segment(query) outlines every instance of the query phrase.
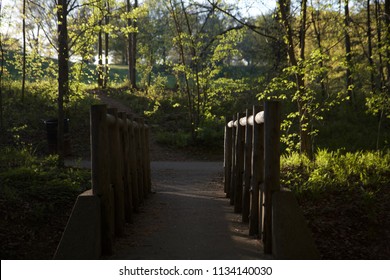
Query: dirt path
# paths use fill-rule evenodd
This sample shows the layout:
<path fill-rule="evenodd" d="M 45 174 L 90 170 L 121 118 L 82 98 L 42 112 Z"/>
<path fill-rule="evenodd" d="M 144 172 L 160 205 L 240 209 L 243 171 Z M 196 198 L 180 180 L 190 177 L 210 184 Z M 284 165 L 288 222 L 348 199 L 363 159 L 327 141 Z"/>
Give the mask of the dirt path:
<path fill-rule="evenodd" d="M 248 227 L 240 222 L 240 216 L 233 213 L 233 209 L 230 205 L 223 192 L 222 179 L 222 162 L 179 162 L 152 162 L 152 181 L 154 194 L 147 199 L 140 213 L 136 215 L 134 224 L 127 225 L 125 237 L 116 241 L 115 254 L 111 259 L 139 259 L 143 260 L 154 259 L 257 259 L 264 258 L 259 241 L 248 237 Z"/>

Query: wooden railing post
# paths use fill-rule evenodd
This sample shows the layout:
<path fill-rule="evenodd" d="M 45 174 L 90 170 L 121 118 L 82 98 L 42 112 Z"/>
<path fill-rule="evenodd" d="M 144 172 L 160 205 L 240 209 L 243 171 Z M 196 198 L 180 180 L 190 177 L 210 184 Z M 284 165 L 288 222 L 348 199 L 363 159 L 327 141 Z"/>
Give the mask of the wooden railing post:
<path fill-rule="evenodd" d="M 280 128 L 281 116 L 280 103 L 276 101 L 266 101 L 264 105 L 264 118 L 265 122 L 264 133 L 264 144 L 265 150 L 264 157 L 265 161 L 264 166 L 264 191 L 265 199 L 264 206 L 265 204 L 264 215 L 264 253 L 268 254 L 272 254 L 272 194 L 277 191 L 280 191 Z"/>
<path fill-rule="evenodd" d="M 143 203 L 144 199 L 144 183 L 142 158 L 142 146 L 141 139 L 142 130 L 140 118 L 134 118 L 135 122 L 136 122 L 135 133 L 136 162 L 137 178 L 138 194 L 138 198 L 140 203 Z"/>
<path fill-rule="evenodd" d="M 250 191 L 252 167 L 252 126 L 247 122 L 252 112 L 247 109 L 246 112 L 246 116 L 245 137 L 245 141 L 244 164 L 244 185 L 242 199 L 242 222 L 246 223 L 249 222 L 250 206 Z"/>
<path fill-rule="evenodd" d="M 234 213 L 242 213 L 242 202 L 243 188 L 244 154 L 244 146 L 245 136 L 244 132 L 246 128 L 240 124 L 240 119 L 242 115 L 238 113 L 237 116 L 237 120 L 236 141 L 235 146 L 236 144 L 236 169 L 235 186 Z"/>
<path fill-rule="evenodd" d="M 261 211 L 261 207 L 259 207 L 259 194 L 260 184 L 263 180 L 263 164 L 264 156 L 263 129 L 264 123 L 259 124 L 253 119 L 252 134 L 252 179 L 251 186 L 251 204 L 249 226 L 249 235 L 256 235 L 261 236 L 261 229 L 259 232 L 259 225 L 261 222 L 261 215 L 258 213 Z M 253 106 L 253 118 L 261 111 L 259 106 Z"/>
<path fill-rule="evenodd" d="M 146 170 L 145 170 L 147 175 L 146 177 L 147 191 L 149 194 L 152 193 L 151 184 L 151 175 L 150 156 L 150 127 L 147 125 L 145 125 L 145 134 L 146 152 L 145 156 L 146 166 Z"/>
<path fill-rule="evenodd" d="M 232 135 L 232 166 L 231 173 L 230 192 L 230 205 L 234 205 L 235 193 L 236 170 L 236 144 L 235 146 L 236 138 L 236 132 L 237 128 L 234 124 L 236 121 L 236 115 L 233 115 L 232 122 L 233 120 Z"/>
<path fill-rule="evenodd" d="M 143 180 L 143 190 L 144 198 L 148 198 L 147 197 L 149 193 L 148 187 L 147 160 L 147 148 L 148 144 L 146 138 L 146 131 L 145 122 L 143 118 L 140 119 L 141 128 L 140 132 L 141 144 L 141 157 Z"/>
<path fill-rule="evenodd" d="M 114 222 L 115 216 L 114 216 L 113 193 L 110 182 L 109 163 L 109 150 L 107 149 L 109 141 L 108 138 L 107 117 L 107 109 L 106 105 L 92 105 L 90 114 L 91 138 L 91 146 L 92 190 L 93 194 L 99 197 L 101 202 L 101 227 L 102 249 L 102 255 L 111 255 L 113 251 L 114 233 Z"/>
<path fill-rule="evenodd" d="M 122 150 L 118 117 L 117 109 L 115 108 L 108 109 L 108 113 L 112 115 L 115 119 L 114 124 L 110 126 L 109 131 L 110 160 L 110 164 L 111 182 L 114 188 L 115 206 L 115 234 L 118 236 L 123 236 L 124 232 L 125 217 L 124 210 L 124 198 L 123 173 L 123 165 L 121 160 Z"/>
<path fill-rule="evenodd" d="M 130 115 L 128 115 L 129 123 L 129 151 L 128 155 L 129 159 L 130 177 L 131 186 L 132 194 L 132 202 L 134 211 L 137 212 L 139 211 L 139 198 L 138 189 L 137 168 L 136 141 L 135 132 L 135 128 L 136 124 L 133 120 L 133 117 Z"/>
<path fill-rule="evenodd" d="M 138 212 L 140 204 L 143 200 L 151 191 L 151 186 L 149 144 L 149 127 L 145 124 L 143 119 L 138 118 L 133 122 L 133 117 L 122 112 L 118 113 L 116 108 L 108 109 L 106 105 L 93 105 L 91 108 L 90 118 L 91 130 L 91 167 L 92 191 L 93 195 L 99 197 L 101 205 L 101 230 L 100 230 L 102 254 L 109 255 L 113 254 L 114 235 L 123 236 L 126 222 L 133 223 L 133 212 Z"/>
<path fill-rule="evenodd" d="M 122 155 L 121 153 L 123 164 L 123 168 L 124 194 L 124 198 L 125 216 L 126 222 L 133 223 L 133 210 L 132 191 L 132 187 L 130 175 L 130 162 L 129 153 L 130 145 L 129 130 L 129 126 L 127 117 L 126 113 L 122 112 L 118 114 L 119 118 L 123 121 L 122 134 Z"/>
<path fill-rule="evenodd" d="M 225 172 L 224 181 L 224 192 L 226 193 L 226 197 L 229 198 L 230 196 L 230 187 L 231 179 L 232 161 L 232 127 L 229 127 L 229 121 L 227 117 L 225 117 L 225 122 L 224 143 L 224 174 Z"/>

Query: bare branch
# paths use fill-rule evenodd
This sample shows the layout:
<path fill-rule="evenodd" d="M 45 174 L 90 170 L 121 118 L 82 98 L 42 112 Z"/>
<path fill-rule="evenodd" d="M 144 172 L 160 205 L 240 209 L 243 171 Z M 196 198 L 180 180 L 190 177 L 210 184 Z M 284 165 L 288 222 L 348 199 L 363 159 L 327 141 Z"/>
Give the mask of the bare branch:
<path fill-rule="evenodd" d="M 234 15 L 228 11 L 219 7 L 218 4 L 214 3 L 213 3 L 209 0 L 207 0 L 209 3 L 213 8 L 218 10 L 223 13 L 232 18 L 240 24 L 247 27 L 255 33 L 270 39 L 274 40 L 278 40 L 277 38 L 273 36 L 260 31 L 259 30 L 261 27 L 245 22 Z"/>

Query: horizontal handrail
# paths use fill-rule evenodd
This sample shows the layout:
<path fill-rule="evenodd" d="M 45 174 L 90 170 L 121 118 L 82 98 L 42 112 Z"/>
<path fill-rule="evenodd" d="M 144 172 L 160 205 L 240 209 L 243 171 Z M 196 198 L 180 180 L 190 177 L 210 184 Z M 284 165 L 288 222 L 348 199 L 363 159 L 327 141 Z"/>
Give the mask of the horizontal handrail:
<path fill-rule="evenodd" d="M 248 125 L 253 126 L 254 122 L 254 119 L 257 124 L 261 124 L 264 123 L 264 111 L 260 111 L 262 112 L 258 112 L 253 118 L 253 115 L 251 115 L 247 117 L 243 117 L 238 120 L 234 121 L 233 120 L 229 121 L 227 125 L 229 128 L 236 127 L 240 124 L 240 126 L 244 126 Z"/>

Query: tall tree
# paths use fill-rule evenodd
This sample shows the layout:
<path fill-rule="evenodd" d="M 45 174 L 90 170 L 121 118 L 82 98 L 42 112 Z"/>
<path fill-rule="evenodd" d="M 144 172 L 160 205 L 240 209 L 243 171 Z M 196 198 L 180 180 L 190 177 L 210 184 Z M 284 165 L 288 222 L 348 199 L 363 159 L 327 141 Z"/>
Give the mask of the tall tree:
<path fill-rule="evenodd" d="M 290 63 L 292 67 L 296 68 L 295 75 L 295 80 L 297 92 L 296 97 L 299 115 L 300 145 L 300 152 L 312 158 L 312 144 L 311 137 L 310 116 L 308 110 L 308 101 L 305 95 L 305 76 L 301 69 L 299 70 L 305 58 L 305 46 L 307 10 L 307 0 L 301 0 L 301 16 L 299 37 L 300 55 L 298 60 L 295 49 L 296 43 L 294 39 L 294 34 L 291 21 L 292 17 L 290 10 L 291 6 L 290 0 L 279 0 L 278 5 L 281 22 L 284 28 L 286 36 L 287 51 Z"/>
<path fill-rule="evenodd" d="M 110 22 L 110 1 L 108 0 L 105 3 L 106 12 L 105 17 L 105 23 L 106 27 L 105 34 L 105 49 L 104 54 L 105 52 L 105 58 L 104 75 L 103 88 L 107 88 L 109 77 L 109 35 L 108 26 Z"/>
<path fill-rule="evenodd" d="M 390 0 L 385 0 L 385 5 L 384 18 L 386 29 L 385 28 L 386 36 L 385 42 L 386 48 L 386 58 L 387 76 L 386 81 L 387 94 L 390 99 Z"/>
<path fill-rule="evenodd" d="M 103 22 L 102 24 L 103 21 L 102 16 L 99 22 L 98 42 L 98 66 L 97 64 L 98 86 L 99 88 L 103 88 L 104 79 L 103 62 Z"/>
<path fill-rule="evenodd" d="M 64 119 L 65 115 L 64 112 L 64 98 L 69 95 L 69 57 L 68 34 L 68 25 L 67 20 L 68 12 L 68 0 L 58 0 L 57 5 L 57 18 L 58 54 L 58 120 L 58 147 L 59 163 L 63 165 L 64 153 Z"/>
<path fill-rule="evenodd" d="M 26 72 L 26 0 L 23 0 L 22 15 L 22 33 L 23 43 L 23 47 L 22 70 L 22 89 L 21 96 L 23 102 L 24 100 L 25 92 Z"/>
<path fill-rule="evenodd" d="M 130 16 L 131 12 L 138 8 L 138 0 L 134 0 L 134 5 L 132 8 L 131 1 L 127 0 L 126 4 L 127 8 L 128 17 L 127 24 L 128 30 L 131 30 L 128 35 L 128 64 L 129 78 L 130 84 L 132 88 L 136 88 L 137 87 L 136 82 L 136 67 L 137 45 L 137 22 L 135 18 Z"/>
<path fill-rule="evenodd" d="M 322 37 L 323 35 L 320 29 L 319 23 L 321 19 L 321 13 L 320 9 L 315 9 L 313 3 L 311 3 L 312 8 L 311 9 L 311 18 L 312 22 L 311 22 L 313 27 L 316 40 L 317 47 L 321 55 L 325 54 L 324 53 L 324 50 L 322 44 Z M 326 95 L 326 88 L 324 80 L 325 78 L 325 74 L 322 74 L 320 78 L 322 96 L 325 97 Z M 322 59 L 320 62 L 320 68 L 324 68 L 324 63 Z"/>
<path fill-rule="evenodd" d="M 352 104 L 354 103 L 353 85 L 352 68 L 352 55 L 351 48 L 350 27 L 350 22 L 351 22 L 349 6 L 349 0 L 344 0 L 344 23 L 345 47 L 346 69 L 346 90 Z"/>
<path fill-rule="evenodd" d="M 367 39 L 368 42 L 367 47 L 367 53 L 369 65 L 370 77 L 370 81 L 371 90 L 374 95 L 376 90 L 375 81 L 375 73 L 373 55 L 373 46 L 372 42 L 373 40 L 372 35 L 371 14 L 371 1 L 367 0 L 366 9 L 366 19 Z"/>
<path fill-rule="evenodd" d="M 3 40 L 2 32 L 0 29 L 0 57 L 1 61 L 0 68 L 0 131 L 2 130 L 4 126 L 3 121 L 3 83 L 4 65 L 4 61 L 5 55 L 4 57 Z M 2 17 L 2 1 L 0 0 L 0 25 L 1 27 Z"/>

